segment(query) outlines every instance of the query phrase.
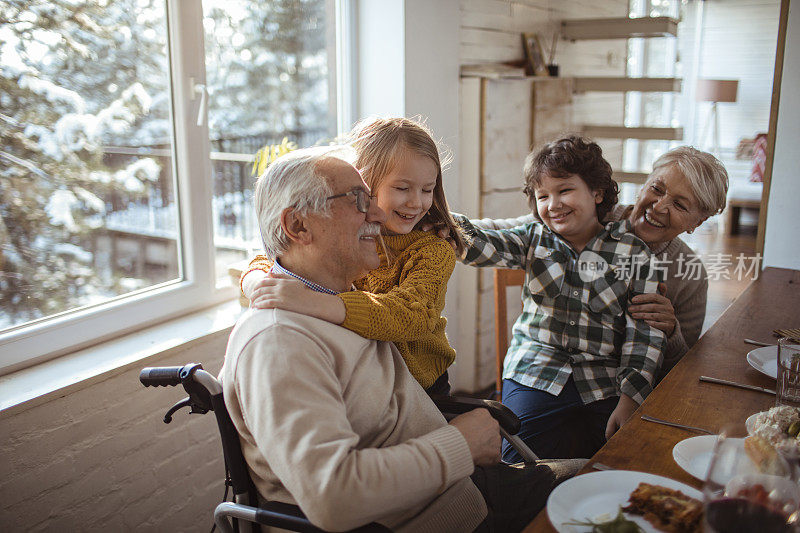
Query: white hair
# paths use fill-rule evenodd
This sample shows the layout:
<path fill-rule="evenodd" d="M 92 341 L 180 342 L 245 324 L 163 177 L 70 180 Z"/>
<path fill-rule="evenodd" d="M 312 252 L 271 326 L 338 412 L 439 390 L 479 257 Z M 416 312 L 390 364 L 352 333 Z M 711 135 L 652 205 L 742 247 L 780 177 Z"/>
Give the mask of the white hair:
<path fill-rule="evenodd" d="M 320 169 L 321 163 L 330 158 L 346 160 L 352 157 L 346 147 L 334 145 L 300 149 L 289 153 L 275 160 L 258 179 L 254 193 L 254 205 L 262 239 L 267 256 L 274 259 L 287 251 L 290 242 L 281 225 L 281 214 L 287 208 L 293 208 L 302 216 L 312 213 L 330 216 L 330 212 L 327 197 L 332 196 L 332 190 L 327 178 Z"/>
<path fill-rule="evenodd" d="M 675 165 L 687 179 L 704 216 L 711 216 L 722 212 L 725 207 L 729 181 L 727 171 L 723 165 L 716 157 L 709 153 L 701 151 L 689 146 L 680 146 L 669 151 L 660 156 L 654 163 L 652 176 L 662 169 Z"/>

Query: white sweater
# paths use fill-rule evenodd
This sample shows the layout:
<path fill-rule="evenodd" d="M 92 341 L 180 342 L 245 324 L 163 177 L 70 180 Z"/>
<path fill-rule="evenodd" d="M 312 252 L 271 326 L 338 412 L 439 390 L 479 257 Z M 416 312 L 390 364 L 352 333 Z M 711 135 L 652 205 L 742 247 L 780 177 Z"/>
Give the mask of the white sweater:
<path fill-rule="evenodd" d="M 397 349 L 390 343 L 366 339 L 335 324 L 283 310 L 249 310 L 240 318 L 231 334 L 221 375 L 227 408 L 239 433 L 243 452 L 258 492 L 268 500 L 298 504 L 312 523 L 326 530 L 345 530 L 375 521 L 399 531 L 471 531 L 485 518 L 487 511 L 482 495 L 468 477 L 474 469 L 467 443 L 459 431 L 446 421 L 407 369 Z"/>

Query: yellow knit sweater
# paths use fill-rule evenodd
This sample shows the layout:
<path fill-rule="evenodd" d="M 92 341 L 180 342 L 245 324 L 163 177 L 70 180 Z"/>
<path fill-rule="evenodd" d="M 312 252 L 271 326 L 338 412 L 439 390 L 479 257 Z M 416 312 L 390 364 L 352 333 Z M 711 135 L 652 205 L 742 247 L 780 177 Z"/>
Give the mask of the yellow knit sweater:
<path fill-rule="evenodd" d="M 455 253 L 446 241 L 428 232 L 413 231 L 408 234 L 383 237 L 385 243 L 395 256 L 390 265 L 380 244 L 378 250 L 382 265 L 354 284 L 358 290 L 339 294 L 346 307 L 346 317 L 342 326 L 366 338 L 394 342 L 413 376 L 424 388 L 430 387 L 455 360 L 455 350 L 450 346 L 445 333 L 446 320 L 442 315 L 447 284 L 455 265 Z M 261 254 L 251 261 L 248 271 L 256 269 L 268 270 L 273 262 Z"/>

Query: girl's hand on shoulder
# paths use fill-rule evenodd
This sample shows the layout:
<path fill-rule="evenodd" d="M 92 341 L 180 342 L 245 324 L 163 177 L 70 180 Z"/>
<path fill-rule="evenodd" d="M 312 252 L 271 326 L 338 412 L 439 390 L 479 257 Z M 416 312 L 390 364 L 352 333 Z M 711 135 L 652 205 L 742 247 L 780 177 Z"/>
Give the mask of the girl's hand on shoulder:
<path fill-rule="evenodd" d="M 338 296 L 322 293 L 311 289 L 297 279 L 284 275 L 280 275 L 270 272 L 270 276 L 259 281 L 254 290 L 250 305 L 253 309 L 280 309 L 314 317 L 336 324 L 340 324 L 346 319 L 346 309 L 343 302 Z"/>
<path fill-rule="evenodd" d="M 275 308 L 292 311 L 302 312 L 304 300 L 314 292 L 309 289 L 299 280 L 286 276 L 280 276 L 270 273 L 269 277 L 262 278 L 253 287 L 252 295 L 250 299 L 250 308 L 263 309 Z"/>
<path fill-rule="evenodd" d="M 664 296 L 667 286 L 663 283 L 659 283 L 658 289 L 660 294 L 653 293 L 636 295 L 631 299 L 631 303 L 628 307 L 628 311 L 633 318 L 639 320 L 643 320 L 651 326 L 664 332 L 668 338 L 674 332 L 677 321 L 674 308 L 671 301 Z"/>

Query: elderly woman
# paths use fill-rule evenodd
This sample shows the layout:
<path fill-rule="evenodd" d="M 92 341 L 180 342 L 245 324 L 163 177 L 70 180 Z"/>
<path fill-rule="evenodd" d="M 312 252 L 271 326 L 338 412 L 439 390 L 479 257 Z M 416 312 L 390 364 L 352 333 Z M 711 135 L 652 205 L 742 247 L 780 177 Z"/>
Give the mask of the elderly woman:
<path fill-rule="evenodd" d="M 666 269 L 665 284 L 660 287 L 662 294 L 647 294 L 634 296 L 628 309 L 633 318 L 642 319 L 667 335 L 667 344 L 659 379 L 669 371 L 699 338 L 705 316 L 708 284 L 706 270 L 696 255 L 678 236 L 684 232 L 691 233 L 709 217 L 721 212 L 725 206 L 728 183 L 728 175 L 723 165 L 712 155 L 687 146 L 682 146 L 669 151 L 655 161 L 653 170 L 633 206 L 617 205 L 606 218 L 606 222 L 628 218 L 632 224 L 635 235 L 644 241 Z M 507 228 L 533 221 L 533 214 L 514 219 L 473 221 L 475 226 L 486 229 Z"/>

